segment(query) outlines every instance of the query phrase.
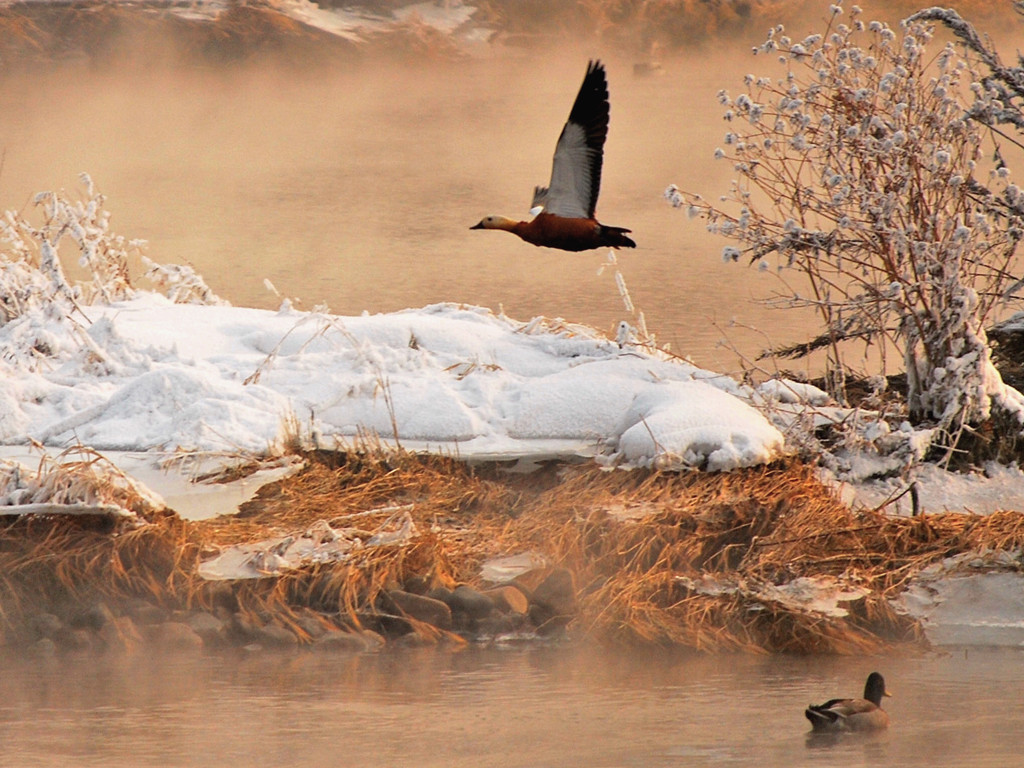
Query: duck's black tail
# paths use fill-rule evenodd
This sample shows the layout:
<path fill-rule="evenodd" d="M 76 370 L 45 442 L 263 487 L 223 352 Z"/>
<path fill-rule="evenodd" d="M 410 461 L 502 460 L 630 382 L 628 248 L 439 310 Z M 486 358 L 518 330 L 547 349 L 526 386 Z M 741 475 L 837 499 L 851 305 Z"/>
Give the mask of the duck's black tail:
<path fill-rule="evenodd" d="M 830 730 L 836 725 L 839 717 L 838 713 L 832 711 L 828 708 L 836 701 L 834 700 L 821 705 L 810 705 L 805 711 L 805 715 L 811 723 L 814 730 Z"/>
<path fill-rule="evenodd" d="M 600 238 L 602 245 L 614 248 L 624 247 L 629 248 L 635 248 L 636 244 L 632 239 L 626 236 L 631 230 L 624 228 L 601 225 Z"/>

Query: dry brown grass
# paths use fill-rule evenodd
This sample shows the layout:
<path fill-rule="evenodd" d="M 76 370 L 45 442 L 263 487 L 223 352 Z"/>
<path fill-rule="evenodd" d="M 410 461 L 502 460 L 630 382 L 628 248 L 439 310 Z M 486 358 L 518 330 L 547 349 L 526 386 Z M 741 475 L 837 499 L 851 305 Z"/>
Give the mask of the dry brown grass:
<path fill-rule="evenodd" d="M 0 618 L 8 628 L 15 627 L 25 618 L 48 607 L 56 610 L 89 604 L 99 600 L 118 601 L 133 597 L 142 598 L 160 605 L 176 605 L 180 596 L 188 593 L 198 559 L 199 545 L 184 522 L 173 516 L 139 527 L 104 517 L 80 516 L 71 517 L 28 516 L 0 522 Z"/>
<path fill-rule="evenodd" d="M 677 645 L 706 650 L 752 650 L 849 653 L 870 651 L 892 641 L 921 640 L 916 625 L 893 612 L 888 602 L 918 570 L 949 555 L 986 548 L 1009 549 L 1024 544 L 1024 516 L 1010 512 L 990 516 L 938 515 L 910 519 L 849 510 L 802 464 L 790 464 L 723 474 L 604 471 L 592 465 L 550 467 L 530 475 L 506 475 L 493 466 L 474 470 L 447 458 L 345 456 L 338 467 L 315 463 L 302 476 L 267 487 L 239 519 L 209 525 L 220 542 L 284 532 L 323 519 L 344 525 L 345 516 L 377 508 L 384 517 L 394 505 L 408 504 L 422 535 L 404 554 L 374 552 L 345 572 L 320 573 L 308 583 L 298 577 L 288 588 L 304 600 L 316 594 L 322 607 L 346 606 L 355 614 L 375 591 L 420 577 L 446 585 L 475 581 L 483 560 L 499 554 L 536 551 L 575 572 L 581 600 L 576 630 L 607 640 Z M 764 599 L 757 585 L 785 583 L 802 576 L 832 576 L 871 590 L 867 597 L 850 605 L 849 616 L 837 619 Z M 677 578 L 709 576 L 740 585 L 732 593 L 714 596 L 693 591 Z"/>
<path fill-rule="evenodd" d="M 839 503 L 809 467 L 796 463 L 719 474 L 606 471 L 592 465 L 552 465 L 528 475 L 507 473 L 497 465 L 475 467 L 443 457 L 373 452 L 311 455 L 309 466 L 300 475 L 270 484 L 236 516 L 189 524 L 170 517 L 135 530 L 79 520 L 19 520 L 0 533 L 0 619 L 8 625 L 46 603 L 141 597 L 166 607 L 227 606 L 241 616 L 276 623 L 306 638 L 301 619 L 311 612 L 335 626 L 359 627 L 378 610 L 381 593 L 389 589 L 479 583 L 480 564 L 495 555 L 538 552 L 575 574 L 579 609 L 571 632 L 611 642 L 681 646 L 706 651 L 865 653 L 894 643 L 921 641 L 917 625 L 894 612 L 888 602 L 922 568 L 951 555 L 984 549 L 1001 550 L 1024 547 L 1024 515 L 1012 511 L 981 517 L 961 513 L 897 519 L 876 511 L 854 512 Z M 197 563 L 219 546 L 259 541 L 306 529 L 323 519 L 336 528 L 372 532 L 395 515 L 396 507 L 413 518 L 417 533 L 405 543 L 357 549 L 343 562 L 307 566 L 265 578 L 211 584 L 196 576 Z M 829 616 L 766 596 L 765 587 L 803 577 L 830 577 L 868 591 L 867 596 L 849 604 L 847 617 Z M 414 630 L 431 639 L 454 638 L 450 634 L 416 622 Z M 716 595 L 694 587 L 703 580 L 730 586 Z"/>
<path fill-rule="evenodd" d="M 0 8 L 0 50 L 6 67 L 82 59 L 93 65 L 131 64 L 135 66 L 175 65 L 195 66 L 222 63 L 274 60 L 279 63 L 332 63 L 353 58 L 357 47 L 350 41 L 295 20 L 261 3 L 235 2 L 214 19 L 187 18 L 160 9 L 96 0 L 82 0 L 65 5 L 15 3 Z"/>
<path fill-rule="evenodd" d="M 347 62 L 364 52 L 420 59 L 454 58 L 462 54 L 453 38 L 413 19 L 400 22 L 358 44 L 297 21 L 262 3 L 239 0 L 214 20 L 189 19 L 158 9 L 99 0 L 81 0 L 69 4 L 15 3 L 0 8 L 0 55 L 6 67 L 82 58 L 91 64 L 176 65 L 202 65 L 273 60 L 280 63 Z M 546 0 L 480 0 L 474 21 L 497 31 L 504 40 L 544 40 L 564 43 L 565 36 L 606 38 L 620 47 L 648 53 L 655 44 L 663 49 L 686 49 L 715 44 L 749 30 L 761 31 L 780 22 L 790 24 L 799 35 L 808 22 L 817 23 L 827 12 L 827 5 L 815 0 L 582 0 L 570 3 L 553 3 Z M 983 27 L 1016 22 L 1010 1 L 964 0 L 958 8 L 965 18 Z M 866 16 L 895 22 L 928 4 L 915 0 L 887 0 L 883 3 L 865 3 Z M 382 16 L 390 10 L 383 2 L 378 10 Z"/>

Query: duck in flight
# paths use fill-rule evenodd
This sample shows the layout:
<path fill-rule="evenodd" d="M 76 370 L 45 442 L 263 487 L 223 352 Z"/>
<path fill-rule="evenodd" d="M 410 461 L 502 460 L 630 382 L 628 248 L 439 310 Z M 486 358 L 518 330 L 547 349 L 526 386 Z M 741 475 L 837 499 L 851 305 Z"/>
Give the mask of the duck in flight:
<path fill-rule="evenodd" d="M 867 679 L 863 698 L 833 699 L 819 705 L 810 705 L 805 711 L 805 715 L 811 723 L 814 732 L 840 731 L 844 730 L 861 731 L 882 730 L 889 726 L 889 716 L 881 707 L 882 698 L 890 695 L 886 690 L 883 676 L 877 672 L 872 672 Z"/>
<path fill-rule="evenodd" d="M 600 187 L 604 145 L 608 130 L 610 109 L 605 67 L 598 61 L 591 61 L 569 116 L 556 145 L 550 182 L 547 187 L 536 187 L 531 211 L 537 214 L 529 221 L 517 221 L 501 216 L 487 216 L 470 229 L 496 229 L 512 232 L 528 243 L 570 251 L 581 251 L 604 247 L 636 247 L 635 242 L 625 235 L 632 230 L 600 224 L 594 216 Z"/>

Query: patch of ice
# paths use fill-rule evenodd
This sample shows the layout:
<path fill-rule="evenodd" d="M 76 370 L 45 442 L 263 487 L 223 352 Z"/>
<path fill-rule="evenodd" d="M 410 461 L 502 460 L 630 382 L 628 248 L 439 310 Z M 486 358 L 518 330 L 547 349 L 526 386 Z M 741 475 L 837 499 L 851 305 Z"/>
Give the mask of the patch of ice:
<path fill-rule="evenodd" d="M 915 483 L 920 512 L 934 513 L 949 512 L 967 512 L 985 515 L 1004 510 L 1024 510 L 1024 474 L 1019 467 L 989 463 L 979 472 L 949 472 L 933 464 L 922 463 L 915 466 L 902 476 L 859 482 L 838 483 L 826 473 L 822 478 L 837 485 L 845 502 L 852 506 L 875 508 L 889 502 L 885 510 L 890 513 L 908 516 L 912 513 L 912 497 L 908 491 L 910 483 Z M 881 465 L 879 458 L 873 467 L 878 470 Z M 871 459 L 865 455 L 860 461 L 866 462 Z"/>
<path fill-rule="evenodd" d="M 1024 574 L 1020 573 L 1024 562 L 1020 550 L 984 550 L 959 554 L 933 564 L 919 572 L 908 588 L 891 602 L 895 609 L 920 621 L 929 641 L 937 645 L 975 645 L 1024 646 Z"/>
<path fill-rule="evenodd" d="M 784 584 L 756 583 L 742 582 L 705 574 L 699 579 L 680 576 L 675 580 L 694 592 L 712 596 L 727 595 L 739 593 L 751 600 L 778 603 L 794 610 L 810 612 L 837 618 L 845 617 L 849 612 L 839 604 L 858 600 L 870 593 L 868 589 L 849 585 L 831 577 L 800 577 Z"/>
<path fill-rule="evenodd" d="M 783 403 L 791 404 L 800 403 L 821 406 L 830 404 L 832 400 L 828 393 L 810 384 L 786 379 L 771 379 L 758 386 L 757 391 L 765 397 Z"/>
<path fill-rule="evenodd" d="M 543 556 L 537 553 L 528 552 L 513 555 L 494 558 L 485 562 L 481 568 L 480 575 L 483 580 L 495 584 L 502 584 L 510 581 L 516 577 L 533 570 L 547 566 L 549 561 Z"/>
<path fill-rule="evenodd" d="M 319 521 L 305 531 L 270 540 L 227 548 L 218 555 L 201 563 L 197 571 L 200 576 L 208 580 L 250 579 L 279 575 L 284 571 L 312 564 L 345 561 L 353 550 L 369 547 L 403 545 L 411 541 L 416 534 L 416 526 L 407 511 L 386 521 L 373 534 L 363 540 L 362 532 L 345 529 L 335 529 L 324 520 Z"/>

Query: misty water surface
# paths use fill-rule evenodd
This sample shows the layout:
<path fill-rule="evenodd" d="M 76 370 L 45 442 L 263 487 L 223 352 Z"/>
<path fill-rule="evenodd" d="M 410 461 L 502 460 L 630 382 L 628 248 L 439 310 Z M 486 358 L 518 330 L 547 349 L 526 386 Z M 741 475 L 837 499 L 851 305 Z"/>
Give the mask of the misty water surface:
<path fill-rule="evenodd" d="M 523 649 L 395 650 L 362 657 L 303 652 L 153 659 L 149 657 L 4 660 L 0 685 L 0 765 L 137 767 L 254 765 L 467 767 L 764 766 L 942 766 L 1003 767 L 1019 764 L 1024 742 L 1019 725 L 1023 717 L 1024 656 L 1018 651 L 959 651 L 949 654 L 860 658 L 724 656 L 687 657 L 535 647 Z M 830 739 L 811 738 L 803 708 L 835 695 L 859 695 L 868 671 L 881 669 L 895 698 L 885 700 L 893 725 L 883 734 Z"/>
<path fill-rule="evenodd" d="M 5 155 L 0 181 L 0 206 L 25 210 L 35 192 L 47 189 L 79 190 L 77 173 L 87 170 L 107 199 L 116 233 L 149 240 L 148 256 L 160 262 L 193 264 L 218 294 L 237 304 L 275 308 L 281 301 L 264 286 L 264 278 L 303 309 L 325 304 L 335 313 L 383 312 L 447 301 L 482 305 L 524 320 L 541 313 L 610 330 L 619 319 L 628 319 L 610 271 L 597 275 L 607 251 L 573 254 L 530 246 L 505 233 L 468 230 L 491 212 L 526 219 L 534 184 L 547 184 L 553 149 L 590 57 L 606 60 L 613 106 L 598 216 L 604 223 L 632 228 L 639 248 L 619 253 L 620 267 L 634 301 L 661 342 L 709 367 L 734 368 L 734 352 L 715 348 L 725 333 L 746 355 L 755 354 L 770 340 L 781 343 L 801 337 L 803 318 L 767 310 L 753 301 L 781 288 L 777 281 L 746 266 L 721 263 L 722 241 L 666 204 L 661 194 L 670 182 L 712 196 L 726 191 L 730 168 L 712 158 L 726 130 L 715 94 L 720 87 L 739 88 L 752 61 L 749 41 L 736 40 L 698 56 L 665 59 L 663 76 L 633 77 L 634 58 L 592 46 L 538 54 L 516 52 L 453 63 L 366 62 L 347 71 L 261 69 L 113 71 L 75 65 L 0 80 L 0 141 Z M 726 328 L 733 319 L 757 326 L 763 334 Z M 69 263 L 78 257 L 68 242 L 62 252 Z"/>

